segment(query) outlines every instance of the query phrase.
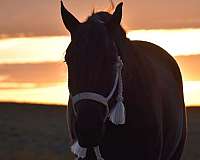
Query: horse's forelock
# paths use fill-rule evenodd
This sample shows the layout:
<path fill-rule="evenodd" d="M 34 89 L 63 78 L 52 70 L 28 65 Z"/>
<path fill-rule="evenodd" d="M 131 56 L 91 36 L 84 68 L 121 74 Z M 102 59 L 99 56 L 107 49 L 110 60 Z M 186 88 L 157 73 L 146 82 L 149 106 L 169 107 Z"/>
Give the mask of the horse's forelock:
<path fill-rule="evenodd" d="M 102 23 L 106 24 L 112 17 L 112 13 L 111 15 L 110 13 L 103 11 L 95 13 L 94 13 L 89 17 L 88 17 L 87 21 L 88 23 L 92 22 L 91 23 L 93 22 L 98 23 Z M 126 32 L 120 24 L 117 30 L 118 31 L 114 33 L 115 35 L 116 33 L 115 38 L 116 36 L 117 35 L 117 37 L 116 41 L 121 38 L 126 38 Z"/>
<path fill-rule="evenodd" d="M 111 14 L 107 13 L 109 12 L 102 12 L 104 11 L 100 12 L 94 13 L 88 18 L 89 23 L 90 21 L 97 22 L 99 21 L 100 23 L 101 21 L 105 23 L 108 21 L 109 21 L 110 17 L 111 19 Z"/>

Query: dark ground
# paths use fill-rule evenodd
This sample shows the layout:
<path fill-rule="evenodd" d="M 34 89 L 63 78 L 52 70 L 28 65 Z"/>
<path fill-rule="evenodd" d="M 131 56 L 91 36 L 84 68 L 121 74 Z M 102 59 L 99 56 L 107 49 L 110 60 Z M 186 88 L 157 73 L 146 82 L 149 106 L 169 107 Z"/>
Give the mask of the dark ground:
<path fill-rule="evenodd" d="M 67 139 L 65 110 L 64 106 L 36 105 L 26 104 L 4 103 L 0 103 L 0 160 L 73 160 L 72 156 L 69 151 Z M 189 121 L 188 130 L 188 138 L 182 160 L 200 160 L 200 108 L 191 108 L 193 107 L 187 109 L 188 115 L 188 123 Z"/>

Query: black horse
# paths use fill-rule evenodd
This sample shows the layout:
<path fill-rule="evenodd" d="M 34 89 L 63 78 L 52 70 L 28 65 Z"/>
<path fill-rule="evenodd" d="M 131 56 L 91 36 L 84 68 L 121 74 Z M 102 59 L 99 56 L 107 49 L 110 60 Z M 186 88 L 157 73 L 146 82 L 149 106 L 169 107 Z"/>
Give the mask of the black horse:
<path fill-rule="evenodd" d="M 102 157 L 106 160 L 126 160 L 130 159 L 143 160 L 176 160 L 180 159 L 184 147 L 186 135 L 186 123 L 185 108 L 183 94 L 183 87 L 181 75 L 179 68 L 176 62 L 165 50 L 154 44 L 142 41 L 131 41 L 126 37 L 126 33 L 120 25 L 122 14 L 122 2 L 117 6 L 113 14 L 102 12 L 93 13 L 84 23 L 80 23 L 64 6 L 61 1 L 61 12 L 63 21 L 67 29 L 71 34 L 71 42 L 68 47 L 65 58 L 68 68 L 68 84 L 71 97 L 69 101 L 68 110 L 68 120 L 71 142 L 73 143 L 77 140 L 80 146 L 87 149 L 86 160 L 95 160 L 96 156 L 93 147 L 98 145 Z M 90 98 L 84 98 L 80 99 L 75 103 L 73 103 L 73 96 L 82 93 L 94 93 L 98 95 L 96 99 L 108 96 L 111 91 L 116 80 L 116 65 L 119 56 L 124 63 L 121 74 L 123 85 L 123 99 L 126 115 L 125 124 L 116 125 L 110 122 L 108 115 L 115 106 L 118 93 L 117 88 L 109 100 L 107 106 L 100 101 Z M 118 88 L 120 83 L 116 83 Z"/>

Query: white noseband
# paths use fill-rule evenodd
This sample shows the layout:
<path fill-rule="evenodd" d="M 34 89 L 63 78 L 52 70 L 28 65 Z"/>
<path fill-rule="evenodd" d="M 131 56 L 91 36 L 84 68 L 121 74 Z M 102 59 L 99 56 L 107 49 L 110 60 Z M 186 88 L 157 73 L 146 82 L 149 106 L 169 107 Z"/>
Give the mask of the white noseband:
<path fill-rule="evenodd" d="M 98 102 L 102 104 L 106 107 L 107 113 L 106 119 L 109 115 L 109 111 L 108 102 L 110 100 L 114 93 L 118 84 L 118 94 L 117 101 L 123 101 L 122 93 L 123 91 L 121 72 L 123 65 L 123 63 L 119 55 L 117 61 L 116 66 L 117 70 L 115 80 L 113 87 L 111 91 L 107 97 L 105 97 L 99 94 L 92 92 L 85 92 L 79 93 L 74 96 L 71 97 L 73 107 L 74 111 L 76 117 L 77 115 L 77 113 L 74 107 L 76 103 L 82 100 L 92 100 Z"/>

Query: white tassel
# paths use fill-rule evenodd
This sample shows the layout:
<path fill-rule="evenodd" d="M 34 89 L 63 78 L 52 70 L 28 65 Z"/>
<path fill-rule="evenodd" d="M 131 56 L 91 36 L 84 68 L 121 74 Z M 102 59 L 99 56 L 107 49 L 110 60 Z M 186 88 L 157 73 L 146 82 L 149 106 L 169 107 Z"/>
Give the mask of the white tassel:
<path fill-rule="evenodd" d="M 87 148 L 84 148 L 79 145 L 78 142 L 75 142 L 71 147 L 71 152 L 78 156 L 78 158 L 82 158 L 82 159 L 86 157 Z"/>
<path fill-rule="evenodd" d="M 125 108 L 123 102 L 123 88 L 122 77 L 121 72 L 123 64 L 123 63 L 119 56 L 118 59 L 118 72 L 119 76 L 118 83 L 118 90 L 117 103 L 116 105 L 111 112 L 110 117 L 110 119 L 112 123 L 117 125 L 121 124 L 125 124 Z"/>
<path fill-rule="evenodd" d="M 116 105 L 112 111 L 111 112 L 110 116 L 110 120 L 113 124 L 117 125 L 121 124 L 125 124 L 125 109 L 124 105 L 122 101 L 118 101 Z"/>

